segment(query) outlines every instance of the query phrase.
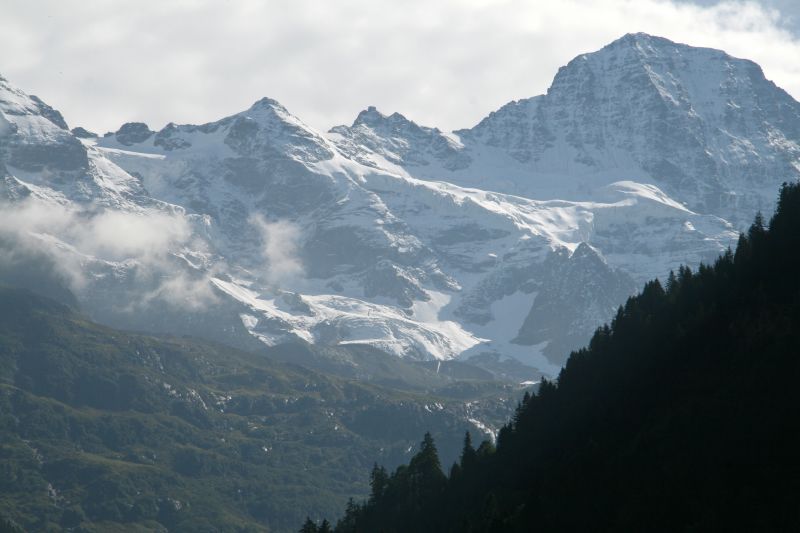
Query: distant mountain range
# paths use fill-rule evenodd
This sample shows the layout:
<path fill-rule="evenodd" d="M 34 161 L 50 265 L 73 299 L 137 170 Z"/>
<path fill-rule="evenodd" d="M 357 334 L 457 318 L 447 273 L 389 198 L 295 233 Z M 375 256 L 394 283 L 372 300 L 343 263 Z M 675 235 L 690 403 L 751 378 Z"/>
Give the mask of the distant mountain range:
<path fill-rule="evenodd" d="M 241 113 L 199 126 L 170 124 L 156 132 L 136 122 L 99 137 L 79 127 L 71 132 L 58 111 L 0 78 L 0 194 L 2 198 L 0 280 L 37 289 L 83 308 L 94 320 L 117 327 L 197 336 L 246 349 L 295 341 L 331 346 L 368 345 L 410 360 L 466 360 L 496 373 L 503 364 L 525 363 L 531 376 L 555 375 L 570 350 L 583 345 L 641 283 L 684 264 L 695 266 L 722 253 L 759 209 L 768 216 L 780 183 L 800 178 L 800 104 L 766 78 L 753 62 L 643 34 L 629 34 L 594 53 L 581 55 L 559 70 L 547 94 L 507 104 L 470 129 L 448 133 L 369 107 L 351 124 L 318 133 L 268 97 Z M 514 373 L 512 379 L 525 380 L 525 371 Z"/>

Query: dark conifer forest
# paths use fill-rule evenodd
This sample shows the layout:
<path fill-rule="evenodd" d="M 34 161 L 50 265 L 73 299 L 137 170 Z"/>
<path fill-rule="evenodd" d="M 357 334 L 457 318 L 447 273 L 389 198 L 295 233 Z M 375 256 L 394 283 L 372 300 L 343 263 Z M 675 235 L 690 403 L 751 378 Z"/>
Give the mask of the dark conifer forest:
<path fill-rule="evenodd" d="M 378 465 L 372 472 L 371 494 L 365 502 L 351 502 L 334 529 L 337 533 L 374 532 L 619 531 L 800 531 L 800 275 L 800 185 L 783 185 L 775 214 L 767 225 L 759 215 L 736 248 L 695 271 L 683 267 L 664 282 L 651 281 L 619 310 L 610 324 L 598 329 L 588 346 L 572 354 L 555 382 L 543 381 L 536 394 L 525 396 L 512 420 L 499 432 L 496 448 L 486 441 L 475 448 L 467 434 L 460 460 L 445 475 L 430 435 L 426 435 L 416 457 L 390 474 Z M 302 532 L 325 531 L 330 527 L 307 521 Z"/>

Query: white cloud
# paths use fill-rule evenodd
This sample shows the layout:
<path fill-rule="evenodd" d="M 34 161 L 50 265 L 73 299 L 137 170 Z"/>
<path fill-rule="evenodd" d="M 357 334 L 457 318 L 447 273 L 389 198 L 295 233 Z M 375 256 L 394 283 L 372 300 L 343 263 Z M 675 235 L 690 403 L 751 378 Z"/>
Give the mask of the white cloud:
<path fill-rule="evenodd" d="M 150 211 L 138 213 L 115 211 L 83 212 L 53 203 L 30 199 L 14 204 L 0 203 L 0 269 L 19 269 L 35 263 L 64 281 L 70 290 L 80 298 L 83 291 L 90 287 L 89 278 L 93 269 L 86 263 L 96 260 L 127 264 L 132 267 L 133 282 L 144 294 L 138 300 L 123 303 L 122 307 L 130 309 L 140 308 L 158 300 L 183 308 L 199 309 L 216 300 L 210 281 L 213 271 L 194 270 L 182 265 L 176 256 L 190 243 L 193 249 L 202 249 L 202 243 L 193 241 L 189 221 L 181 214 Z"/>
<path fill-rule="evenodd" d="M 33 201 L 27 201 L 17 205 L 0 204 L 0 272 L 7 270 L 26 269 L 31 264 L 35 264 L 43 270 L 50 270 L 72 290 L 76 292 L 82 290 L 87 283 L 78 256 L 73 253 L 73 248 L 53 238 L 54 228 L 69 229 L 75 224 L 73 213 L 58 205 L 47 205 Z"/>
<path fill-rule="evenodd" d="M 279 287 L 285 284 L 297 281 L 304 273 L 304 268 L 298 255 L 298 251 L 301 235 L 301 230 L 296 224 L 286 221 L 267 222 L 262 216 L 257 215 L 250 217 L 250 223 L 259 231 L 262 241 L 262 255 L 266 263 L 264 270 L 264 278 L 268 284 Z"/>
<path fill-rule="evenodd" d="M 149 305 L 154 301 L 159 300 L 169 303 L 180 309 L 195 311 L 207 309 L 209 304 L 219 301 L 210 281 L 210 276 L 206 275 L 195 277 L 173 272 L 171 276 L 167 277 L 154 289 L 144 294 L 140 300 L 132 303 L 126 310 L 133 311 Z"/>
<path fill-rule="evenodd" d="M 558 68 L 579 53 L 592 51 L 627 32 L 643 31 L 695 45 L 712 46 L 761 63 L 767 76 L 794 95 L 800 97 L 800 40 L 786 28 L 788 18 L 755 2 L 724 2 L 711 6 L 660 0 L 566 0 L 546 2 L 523 0 L 409 0 L 402 2 L 370 0 L 296 0 L 178 1 L 146 0 L 125 4 L 103 0 L 30 0 L 5 7 L 0 23 L 0 72 L 24 90 L 37 94 L 63 112 L 70 123 L 107 131 L 128 120 L 144 120 L 157 129 L 168 121 L 200 123 L 242 110 L 262 95 L 277 98 L 302 119 L 320 129 L 351 121 L 358 111 L 373 103 L 386 112 L 400 111 L 416 121 L 449 129 L 469 126 L 507 101 L 544 93 Z"/>
<path fill-rule="evenodd" d="M 4 234 L 17 236 L 27 243 L 32 235 L 39 239 L 45 236 L 54 237 L 85 255 L 108 261 L 123 261 L 127 259 L 135 259 L 148 264 L 162 262 L 169 253 L 176 250 L 189 239 L 191 233 L 189 225 L 184 216 L 155 212 L 130 213 L 121 211 L 79 212 L 69 207 L 32 199 L 15 204 L 3 203 L 0 210 L 0 229 Z"/>
<path fill-rule="evenodd" d="M 148 263 L 160 261 L 171 251 L 188 240 L 190 236 L 190 228 L 185 217 L 152 212 L 140 215 L 117 211 L 107 211 L 90 218 L 76 226 L 80 228 L 75 236 L 78 242 L 78 248 L 92 255 L 111 260 L 122 260 L 133 257 Z"/>

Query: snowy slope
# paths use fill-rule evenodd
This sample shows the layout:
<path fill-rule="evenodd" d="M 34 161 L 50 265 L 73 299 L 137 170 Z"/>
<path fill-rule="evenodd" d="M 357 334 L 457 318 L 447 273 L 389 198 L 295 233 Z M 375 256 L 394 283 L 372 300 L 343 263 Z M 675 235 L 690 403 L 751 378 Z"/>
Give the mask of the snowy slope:
<path fill-rule="evenodd" d="M 233 268 L 227 278 L 213 278 L 214 287 L 248 308 L 240 317 L 249 331 L 264 343 L 278 343 L 294 336 L 313 343 L 369 343 L 401 356 L 447 359 L 491 352 L 511 354 L 551 374 L 558 368 L 546 359 L 583 341 L 635 289 L 638 283 L 687 261 L 695 264 L 722 251 L 735 238 L 731 227 L 723 219 L 695 214 L 653 186 L 617 182 L 597 191 L 594 201 L 540 201 L 414 177 L 399 164 L 405 143 L 360 162 L 342 150 L 341 143 L 322 137 L 272 100 L 262 100 L 243 113 L 201 126 L 167 126 L 172 146 L 157 142 L 165 134 L 151 132 L 134 142 L 119 140 L 119 133 L 98 140 L 98 146 L 108 158 L 142 178 L 147 190 L 163 199 L 210 214 L 214 223 L 211 244 Z M 612 287 L 579 285 L 586 297 L 571 302 L 571 320 L 542 338 L 521 333 L 535 295 L 556 284 L 565 266 L 596 280 L 614 280 Z M 455 145 L 451 137 L 439 148 L 430 136 L 442 135 L 395 116 L 387 132 L 412 130 L 417 147 L 431 149 L 432 157 Z M 265 273 L 276 269 L 275 258 L 263 253 L 266 240 L 280 241 L 300 267 L 277 279 Z M 654 229 L 668 228 L 671 245 L 651 243 Z M 517 303 L 516 318 L 509 317 L 504 305 L 494 305 L 509 298 Z M 248 133 L 229 141 L 241 122 L 248 124 Z M 358 119 L 367 125 L 377 117 L 372 109 Z M 263 226 L 276 227 L 290 236 L 274 235 Z M 605 242 L 609 257 L 595 244 Z"/>

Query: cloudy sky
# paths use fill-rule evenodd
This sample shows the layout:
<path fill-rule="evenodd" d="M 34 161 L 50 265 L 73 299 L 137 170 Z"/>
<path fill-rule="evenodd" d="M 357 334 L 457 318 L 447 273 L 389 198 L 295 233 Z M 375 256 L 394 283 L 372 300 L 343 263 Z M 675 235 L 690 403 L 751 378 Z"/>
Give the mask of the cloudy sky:
<path fill-rule="evenodd" d="M 36 94 L 64 113 L 68 122 L 102 132 L 115 129 L 124 121 L 144 121 L 157 130 L 168 122 L 201 123 L 241 111 L 263 95 L 278 99 L 304 121 L 320 129 L 351 122 L 359 110 L 373 104 L 386 113 L 398 111 L 420 123 L 450 129 L 471 126 L 490 111 L 511 100 L 544 93 L 558 68 L 577 54 L 597 49 L 627 32 L 643 31 L 695 45 L 712 46 L 759 62 L 769 77 L 800 100 L 800 3 L 796 0 L 725 1 L 705 0 L 403 0 L 139 0 L 131 2 L 104 0 L 5 0 L 0 21 L 0 74 L 27 92 Z"/>

